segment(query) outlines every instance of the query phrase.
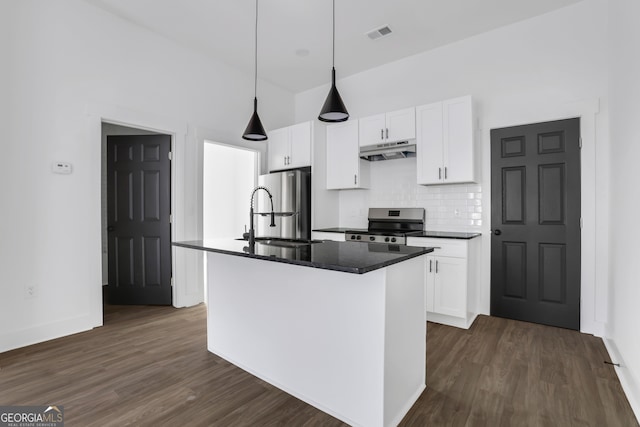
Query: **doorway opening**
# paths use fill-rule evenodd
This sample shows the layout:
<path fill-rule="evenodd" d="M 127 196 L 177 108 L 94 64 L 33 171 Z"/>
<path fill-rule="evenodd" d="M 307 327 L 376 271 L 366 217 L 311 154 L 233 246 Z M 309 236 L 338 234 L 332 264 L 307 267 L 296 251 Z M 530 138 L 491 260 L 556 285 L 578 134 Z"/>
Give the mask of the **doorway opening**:
<path fill-rule="evenodd" d="M 171 219 L 171 165 L 170 156 L 173 138 L 167 134 L 103 122 L 102 127 L 102 238 L 103 304 L 148 305 L 172 305 Z"/>
<path fill-rule="evenodd" d="M 580 330 L 581 268 L 581 208 L 580 119 L 576 118 L 491 130 L 491 315 L 572 329 Z"/>
<path fill-rule="evenodd" d="M 258 168 L 258 153 L 252 150 L 205 140 L 203 156 L 203 236 L 204 240 L 219 238 L 240 238 L 248 225 L 250 196 L 257 182 Z"/>
<path fill-rule="evenodd" d="M 251 193 L 257 184 L 257 178 L 259 170 L 259 153 L 250 149 L 222 144 L 217 142 L 205 140 L 203 152 L 203 208 L 202 212 L 203 224 L 203 240 L 222 238 L 241 238 L 243 234 L 247 230 L 249 222 L 249 209 Z M 207 270 L 206 253 L 203 253 L 204 261 L 204 301 L 208 302 L 206 284 Z"/>

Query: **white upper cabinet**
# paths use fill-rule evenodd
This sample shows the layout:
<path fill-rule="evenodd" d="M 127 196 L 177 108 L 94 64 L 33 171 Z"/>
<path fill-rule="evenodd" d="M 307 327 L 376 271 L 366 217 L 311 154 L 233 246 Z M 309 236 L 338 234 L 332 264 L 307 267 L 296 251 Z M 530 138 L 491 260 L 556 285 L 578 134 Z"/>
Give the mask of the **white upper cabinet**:
<path fill-rule="evenodd" d="M 268 161 L 269 171 L 273 171 L 311 166 L 311 151 L 313 127 L 313 123 L 309 121 L 268 132 Z"/>
<path fill-rule="evenodd" d="M 415 107 L 366 117 L 359 120 L 359 145 L 364 146 L 392 142 L 411 140 L 416 138 L 416 126 Z"/>
<path fill-rule="evenodd" d="M 290 147 L 289 132 L 289 128 L 287 127 L 268 132 L 268 162 L 269 170 L 272 171 L 286 168 L 286 161 L 289 154 Z"/>
<path fill-rule="evenodd" d="M 327 189 L 344 189 L 367 188 L 369 184 L 369 166 L 367 162 L 359 158 L 358 120 L 350 120 L 345 122 L 327 126 L 326 131 L 326 153 L 327 157 L 326 161 L 327 171 Z"/>
<path fill-rule="evenodd" d="M 473 112 L 471 95 L 416 107 L 417 180 L 418 184 L 438 184 L 475 182 L 475 151 L 473 133 Z"/>

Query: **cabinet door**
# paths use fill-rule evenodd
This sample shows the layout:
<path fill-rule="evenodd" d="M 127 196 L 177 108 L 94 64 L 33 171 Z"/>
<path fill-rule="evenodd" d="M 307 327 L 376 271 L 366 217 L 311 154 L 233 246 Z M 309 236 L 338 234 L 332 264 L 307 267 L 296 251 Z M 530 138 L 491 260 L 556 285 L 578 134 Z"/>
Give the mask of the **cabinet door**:
<path fill-rule="evenodd" d="M 386 141 L 391 142 L 411 140 L 416 138 L 415 107 L 392 112 L 386 114 L 386 122 L 385 137 Z"/>
<path fill-rule="evenodd" d="M 433 312 L 463 318 L 467 315 L 467 260 L 462 258 L 435 257 L 434 276 L 434 303 Z"/>
<path fill-rule="evenodd" d="M 311 152 L 312 130 L 312 122 L 304 122 L 290 127 L 289 129 L 290 159 L 288 163 L 288 168 L 296 168 L 308 166 L 311 166 Z"/>
<path fill-rule="evenodd" d="M 289 154 L 289 128 L 282 128 L 268 132 L 268 165 L 270 171 L 279 170 L 288 168 L 287 162 Z"/>
<path fill-rule="evenodd" d="M 417 179 L 417 184 L 437 184 L 442 183 L 443 171 L 443 115 L 442 102 L 421 106 L 416 108 L 416 119 Z"/>
<path fill-rule="evenodd" d="M 427 259 L 426 285 L 426 296 L 425 294 L 426 302 L 426 310 L 430 312 L 434 312 L 434 304 L 435 282 L 435 256 L 428 256 Z"/>
<path fill-rule="evenodd" d="M 326 131 L 326 144 L 327 156 L 326 160 L 327 172 L 327 189 L 337 189 L 358 188 L 360 179 L 359 174 L 359 164 L 358 121 L 354 120 L 338 124 L 327 126 Z"/>
<path fill-rule="evenodd" d="M 443 154 L 444 162 L 444 182 L 448 183 L 471 182 L 475 182 L 474 159 L 473 128 L 472 101 L 470 96 L 448 100 L 443 102 L 443 114 L 444 150 Z"/>
<path fill-rule="evenodd" d="M 358 120 L 359 124 L 359 145 L 362 146 L 379 144 L 385 142 L 385 135 L 384 131 L 385 127 L 385 114 L 377 114 L 379 115 L 369 116 Z"/>

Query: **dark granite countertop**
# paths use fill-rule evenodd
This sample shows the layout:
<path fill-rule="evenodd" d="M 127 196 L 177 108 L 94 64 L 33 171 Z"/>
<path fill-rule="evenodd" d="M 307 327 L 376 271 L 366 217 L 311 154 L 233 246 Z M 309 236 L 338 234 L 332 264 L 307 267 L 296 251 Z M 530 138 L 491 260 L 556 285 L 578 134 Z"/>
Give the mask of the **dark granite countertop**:
<path fill-rule="evenodd" d="M 471 239 L 476 237 L 481 236 L 481 233 L 471 232 L 461 232 L 439 231 L 424 231 L 420 234 L 413 234 L 409 237 L 421 237 L 438 238 L 461 239 Z M 359 229 L 339 227 L 333 227 L 335 228 L 317 229 L 311 231 L 322 232 L 345 233 L 348 231 L 356 231 L 365 233 L 369 230 L 365 229 Z"/>
<path fill-rule="evenodd" d="M 263 241 L 257 241 L 253 251 L 249 251 L 248 242 L 243 240 L 222 239 L 207 241 L 198 240 L 194 241 L 173 242 L 175 246 L 226 254 L 297 265 L 339 271 L 349 273 L 362 274 L 407 260 L 433 251 L 433 248 L 415 247 L 378 243 L 344 242 L 320 241 L 315 243 L 299 244 L 293 244 L 285 242 L 274 242 L 270 244 Z"/>
<path fill-rule="evenodd" d="M 481 233 L 469 232 L 459 232 L 437 231 L 425 231 L 420 234 L 412 235 L 409 237 L 420 237 L 437 238 L 460 239 L 464 239 L 466 240 L 481 236 Z"/>
<path fill-rule="evenodd" d="M 365 229 L 348 228 L 344 227 L 333 227 L 335 228 L 315 229 L 311 231 L 320 232 L 324 232 L 341 233 L 345 233 L 348 231 L 355 231 L 366 232 L 369 230 Z"/>

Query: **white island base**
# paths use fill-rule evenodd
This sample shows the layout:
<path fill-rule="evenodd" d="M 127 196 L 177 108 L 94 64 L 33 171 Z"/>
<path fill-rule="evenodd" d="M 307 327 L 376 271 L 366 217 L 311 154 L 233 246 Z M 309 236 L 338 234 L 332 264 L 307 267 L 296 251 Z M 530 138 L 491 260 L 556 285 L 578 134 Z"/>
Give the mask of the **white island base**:
<path fill-rule="evenodd" d="M 425 388 L 426 368 L 425 268 L 426 256 L 420 256 L 363 274 L 356 274 L 262 260 L 213 252 L 208 252 L 208 311 L 207 330 L 208 350 L 250 373 L 348 424 L 356 426 L 394 426 L 399 423 Z"/>

